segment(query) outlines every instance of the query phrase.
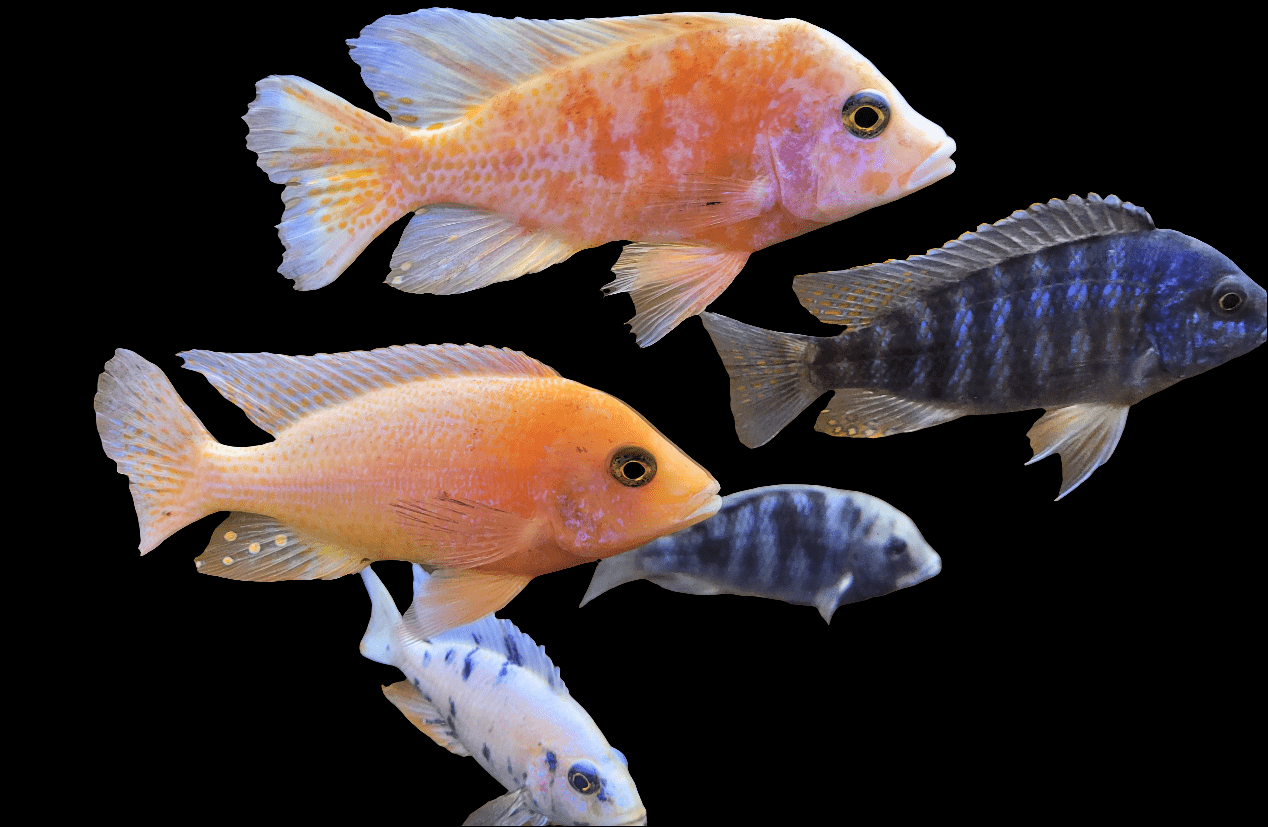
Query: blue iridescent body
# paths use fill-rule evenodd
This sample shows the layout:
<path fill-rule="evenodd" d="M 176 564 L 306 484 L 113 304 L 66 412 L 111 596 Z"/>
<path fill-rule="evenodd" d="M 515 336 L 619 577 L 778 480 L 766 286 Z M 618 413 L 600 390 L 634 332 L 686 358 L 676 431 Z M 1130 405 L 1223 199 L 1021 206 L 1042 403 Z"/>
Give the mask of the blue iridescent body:
<path fill-rule="evenodd" d="M 773 333 L 712 314 L 702 316 L 731 377 L 732 406 L 740 439 L 752 448 L 765 443 L 822 392 L 837 391 L 815 428 L 835 436 L 874 437 L 915 430 L 966 415 L 1046 408 L 1030 434 L 1036 460 L 1053 452 L 1063 455 L 1063 497 L 1109 457 L 1121 434 L 1129 406 L 1168 386 L 1245 353 L 1264 342 L 1268 328 L 1268 297 L 1232 261 L 1205 243 L 1171 230 L 1157 230 L 1146 211 L 1113 197 L 1092 196 L 1036 205 L 921 256 L 843 271 L 799 276 L 793 286 L 804 306 L 823 321 L 851 326 L 831 339 Z"/>

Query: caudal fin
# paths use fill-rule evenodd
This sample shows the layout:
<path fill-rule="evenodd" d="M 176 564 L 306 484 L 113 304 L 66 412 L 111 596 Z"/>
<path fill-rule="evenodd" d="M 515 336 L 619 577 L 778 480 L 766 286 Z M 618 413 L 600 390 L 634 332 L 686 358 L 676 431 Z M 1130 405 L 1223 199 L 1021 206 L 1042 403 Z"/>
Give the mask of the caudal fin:
<path fill-rule="evenodd" d="M 128 475 L 140 530 L 140 553 L 145 554 L 179 529 L 213 511 L 204 507 L 197 479 L 198 460 L 204 447 L 215 440 L 177 393 L 160 369 L 129 350 L 118 349 L 99 377 L 94 405 L 98 430 L 105 453 L 117 463 L 118 472 Z"/>
<path fill-rule="evenodd" d="M 721 315 L 706 312 L 699 314 L 729 374 L 731 404 L 737 433 L 741 441 L 750 449 L 765 444 L 823 392 L 809 379 L 807 352 L 815 337 L 769 331 L 741 323 Z"/>
<path fill-rule="evenodd" d="M 382 230 L 409 211 L 400 182 L 392 173 L 392 153 L 405 135 L 403 128 L 380 119 L 304 79 L 292 76 L 271 76 L 257 83 L 257 95 L 244 118 L 250 128 L 246 145 L 258 155 L 258 164 L 274 182 L 287 185 L 282 195 L 285 208 L 278 234 L 286 249 L 279 272 L 294 280 L 296 290 L 320 289 L 337 278 Z"/>

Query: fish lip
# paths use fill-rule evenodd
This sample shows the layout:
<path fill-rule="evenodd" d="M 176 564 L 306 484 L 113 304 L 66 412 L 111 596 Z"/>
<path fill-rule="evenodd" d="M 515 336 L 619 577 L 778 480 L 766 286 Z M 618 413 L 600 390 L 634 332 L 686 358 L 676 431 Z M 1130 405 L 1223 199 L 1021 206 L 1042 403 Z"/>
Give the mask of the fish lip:
<path fill-rule="evenodd" d="M 695 509 L 683 519 L 683 526 L 688 526 L 712 516 L 717 513 L 720 508 L 722 499 L 718 494 L 721 485 L 714 479 L 711 484 L 689 501 L 687 506 L 696 505 Z"/>
<path fill-rule="evenodd" d="M 942 566 L 940 557 L 935 554 L 933 558 L 928 562 L 918 571 L 905 576 L 901 579 L 899 588 L 905 588 L 925 581 L 940 573 Z"/>
<path fill-rule="evenodd" d="M 951 158 L 957 147 L 953 139 L 947 137 L 939 146 L 935 152 L 923 161 L 912 173 L 909 179 L 909 190 L 919 189 L 951 174 L 956 169 L 956 164 Z"/>

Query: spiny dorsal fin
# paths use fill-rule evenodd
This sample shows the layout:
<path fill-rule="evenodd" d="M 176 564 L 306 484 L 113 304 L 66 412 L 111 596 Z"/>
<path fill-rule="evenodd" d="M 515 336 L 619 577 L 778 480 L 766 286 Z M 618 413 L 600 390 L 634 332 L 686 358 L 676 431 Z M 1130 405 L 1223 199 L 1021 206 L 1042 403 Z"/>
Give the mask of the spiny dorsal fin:
<path fill-rule="evenodd" d="M 1085 199 L 1075 195 L 1064 201 L 1052 198 L 1047 204 L 1035 204 L 991 225 L 984 224 L 937 249 L 903 260 L 894 260 L 850 269 L 796 276 L 792 287 L 807 310 L 824 322 L 861 327 L 934 288 L 954 282 L 1013 257 L 1034 253 L 1057 245 L 1100 236 L 1151 230 L 1155 223 L 1146 211 L 1112 195 L 1103 200 L 1093 192 Z"/>
<path fill-rule="evenodd" d="M 561 678 L 559 670 L 546 654 L 545 650 L 508 620 L 498 618 L 492 613 L 475 622 L 440 633 L 429 640 L 434 644 L 459 642 L 465 644 L 473 644 L 486 650 L 495 652 L 506 658 L 511 664 L 519 666 L 535 674 L 545 681 L 556 694 L 567 695 L 568 691 Z M 420 566 L 413 563 L 414 581 L 414 594 L 418 596 L 431 576 Z"/>
<path fill-rule="evenodd" d="M 458 376 L 518 376 L 557 377 L 557 371 L 520 352 L 492 347 L 446 344 L 397 346 L 373 350 L 308 356 L 291 356 L 268 353 L 220 353 L 198 350 L 182 352 L 186 368 L 203 373 L 218 391 L 245 412 L 254 424 L 274 435 L 292 423 L 317 410 L 353 399 L 369 392 L 416 381 Z"/>
<path fill-rule="evenodd" d="M 708 27 L 765 22 L 755 18 L 728 14 L 665 14 L 636 17 L 572 20 L 507 19 L 450 9 L 424 9 L 410 14 L 385 16 L 364 28 L 359 38 L 348 41 L 353 59 L 362 67 L 363 82 L 372 90 L 377 104 L 403 126 L 426 127 L 456 120 L 492 97 L 540 73 L 614 46 L 643 42 Z"/>

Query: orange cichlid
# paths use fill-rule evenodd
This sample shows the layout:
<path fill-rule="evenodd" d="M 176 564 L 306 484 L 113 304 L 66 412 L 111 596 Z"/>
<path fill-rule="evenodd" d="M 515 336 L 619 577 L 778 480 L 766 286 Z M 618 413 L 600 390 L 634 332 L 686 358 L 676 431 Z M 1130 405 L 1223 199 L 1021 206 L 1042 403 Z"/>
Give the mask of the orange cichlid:
<path fill-rule="evenodd" d="M 212 437 L 157 367 L 130 351 L 118 349 L 99 378 L 94 410 L 103 447 L 130 481 L 144 555 L 181 527 L 216 511 L 232 511 L 195 564 L 204 573 L 244 580 L 329 579 L 360 570 L 376 560 L 406 560 L 434 567 L 425 598 L 417 600 L 406 620 L 422 639 L 504 607 L 534 576 L 617 554 L 710 517 L 719 508 L 718 483 L 629 406 L 607 394 L 569 380 L 521 353 L 486 346 L 408 346 L 306 357 L 185 351 L 185 366 L 202 374 L 275 440 L 249 448 L 223 445 Z"/>
<path fill-rule="evenodd" d="M 730 284 L 752 252 L 904 196 L 953 172 L 955 143 L 936 125 L 917 113 L 867 59 L 833 34 L 798 19 L 774 21 L 729 14 L 674 14 L 586 20 L 508 20 L 448 9 L 432 9 L 376 20 L 349 44 L 376 101 L 394 120 L 390 124 L 297 76 L 271 76 L 261 81 L 246 115 L 248 144 L 273 182 L 286 185 L 280 236 L 286 250 L 280 270 L 303 291 L 333 282 L 383 229 L 409 212 L 415 213 L 391 259 L 388 283 L 407 292 L 452 295 L 548 268 L 581 250 L 619 239 L 632 239 L 613 268 L 617 276 L 604 290 L 631 293 L 637 311 L 630 323 L 640 345 L 649 345 L 704 308 Z"/>

